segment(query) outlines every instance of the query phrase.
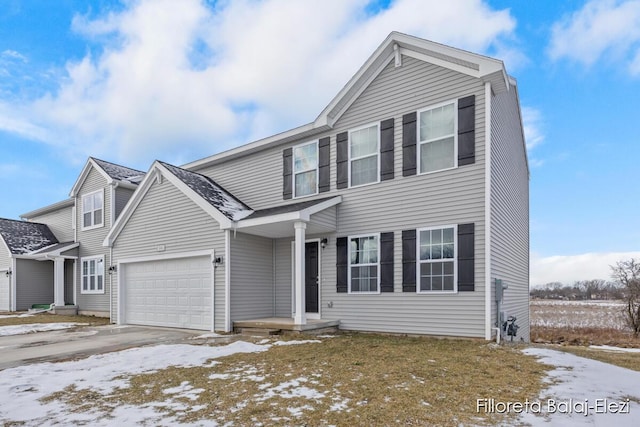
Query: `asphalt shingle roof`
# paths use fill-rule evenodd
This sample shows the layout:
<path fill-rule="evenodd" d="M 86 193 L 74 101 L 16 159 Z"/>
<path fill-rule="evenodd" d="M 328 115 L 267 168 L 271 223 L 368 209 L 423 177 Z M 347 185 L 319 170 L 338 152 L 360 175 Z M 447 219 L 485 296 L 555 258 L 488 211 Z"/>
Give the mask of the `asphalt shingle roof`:
<path fill-rule="evenodd" d="M 210 178 L 195 172 L 190 171 L 159 161 L 159 162 L 179 179 L 196 193 L 228 218 L 235 221 L 244 218 L 252 212 L 251 208 L 223 188 Z"/>
<path fill-rule="evenodd" d="M 0 218 L 0 234 L 8 247 L 11 253 L 17 255 L 22 255 L 59 243 L 58 241 L 47 225 L 38 223 L 14 220 Z"/>
<path fill-rule="evenodd" d="M 252 214 L 248 215 L 245 219 L 251 219 L 269 216 L 273 215 L 282 214 L 299 211 L 331 199 L 336 196 L 331 196 L 333 197 L 328 197 L 295 203 L 268 208 L 256 210 Z"/>
<path fill-rule="evenodd" d="M 142 180 L 144 178 L 145 172 L 112 163 L 92 157 L 92 158 L 112 179 L 121 181 L 125 181 L 129 182 L 133 184 L 139 184 Z"/>

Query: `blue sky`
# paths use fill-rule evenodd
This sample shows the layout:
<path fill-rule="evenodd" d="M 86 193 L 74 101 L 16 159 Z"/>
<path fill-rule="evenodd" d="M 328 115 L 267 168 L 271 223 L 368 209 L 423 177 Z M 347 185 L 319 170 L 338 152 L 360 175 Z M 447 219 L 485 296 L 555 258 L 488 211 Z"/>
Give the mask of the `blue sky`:
<path fill-rule="evenodd" d="M 608 277 L 608 266 L 619 259 L 640 255 L 640 231 L 637 160 L 640 156 L 640 140 L 637 129 L 640 100 L 640 1 L 593 0 L 552 2 L 459 0 L 452 2 L 413 0 L 370 2 L 360 0 L 295 2 L 282 0 L 218 2 L 193 0 L 89 1 L 4 0 L 0 10 L 0 183 L 4 192 L 0 215 L 8 218 L 66 198 L 88 155 L 146 170 L 155 158 L 179 165 L 312 121 L 392 29 L 502 59 L 518 83 L 527 137 L 531 176 L 531 284 Z"/>

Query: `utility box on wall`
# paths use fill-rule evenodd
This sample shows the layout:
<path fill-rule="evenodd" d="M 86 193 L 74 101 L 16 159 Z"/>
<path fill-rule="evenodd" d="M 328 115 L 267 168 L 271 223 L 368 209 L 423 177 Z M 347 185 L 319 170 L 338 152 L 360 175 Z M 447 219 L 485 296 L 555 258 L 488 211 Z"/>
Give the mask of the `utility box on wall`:
<path fill-rule="evenodd" d="M 495 279 L 495 300 L 498 302 L 502 302 L 504 297 L 504 290 L 508 288 L 508 285 L 504 284 L 502 280 L 503 279 Z"/>

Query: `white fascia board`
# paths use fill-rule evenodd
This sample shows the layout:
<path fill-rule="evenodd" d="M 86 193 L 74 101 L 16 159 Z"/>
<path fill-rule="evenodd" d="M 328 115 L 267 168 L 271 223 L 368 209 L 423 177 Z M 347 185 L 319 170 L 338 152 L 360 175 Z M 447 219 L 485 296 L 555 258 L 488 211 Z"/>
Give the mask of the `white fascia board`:
<path fill-rule="evenodd" d="M 309 217 L 314 214 L 318 213 L 326 209 L 336 205 L 342 202 L 342 196 L 337 196 L 330 199 L 317 204 L 311 206 L 301 211 L 304 216 Z"/>
<path fill-rule="evenodd" d="M 35 217 L 66 208 L 74 205 L 74 198 L 68 198 L 68 199 L 45 206 L 26 213 L 19 215 L 24 220 L 28 220 Z"/>
<path fill-rule="evenodd" d="M 303 215 L 302 211 L 295 211 L 286 213 L 266 216 L 258 218 L 252 219 L 241 220 L 237 222 L 234 228 L 241 229 L 241 228 L 257 226 L 297 220 L 306 221 L 310 220 L 308 215 Z M 233 228 L 230 224 L 228 228 Z"/>
<path fill-rule="evenodd" d="M 61 247 L 54 251 L 48 252 L 47 249 L 53 246 L 57 245 L 57 244 L 46 247 L 28 254 L 26 255 L 39 256 L 43 255 L 58 256 L 62 256 L 61 253 L 79 247 L 79 242 L 73 242 Z M 78 257 L 66 256 L 64 257 L 69 257 L 74 259 Z"/>
<path fill-rule="evenodd" d="M 76 197 L 78 194 L 92 167 L 96 169 L 106 180 L 109 185 L 113 180 L 94 160 L 90 157 L 87 161 L 80 175 L 76 181 L 70 193 L 70 197 Z"/>

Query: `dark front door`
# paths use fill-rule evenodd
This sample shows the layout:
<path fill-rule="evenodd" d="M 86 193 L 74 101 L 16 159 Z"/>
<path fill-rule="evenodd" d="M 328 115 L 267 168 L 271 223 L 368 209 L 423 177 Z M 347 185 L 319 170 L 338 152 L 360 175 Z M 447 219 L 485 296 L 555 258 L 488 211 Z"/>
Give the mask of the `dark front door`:
<path fill-rule="evenodd" d="M 310 242 L 305 244 L 305 304 L 307 313 L 319 313 L 319 297 L 318 252 L 318 242 Z"/>

